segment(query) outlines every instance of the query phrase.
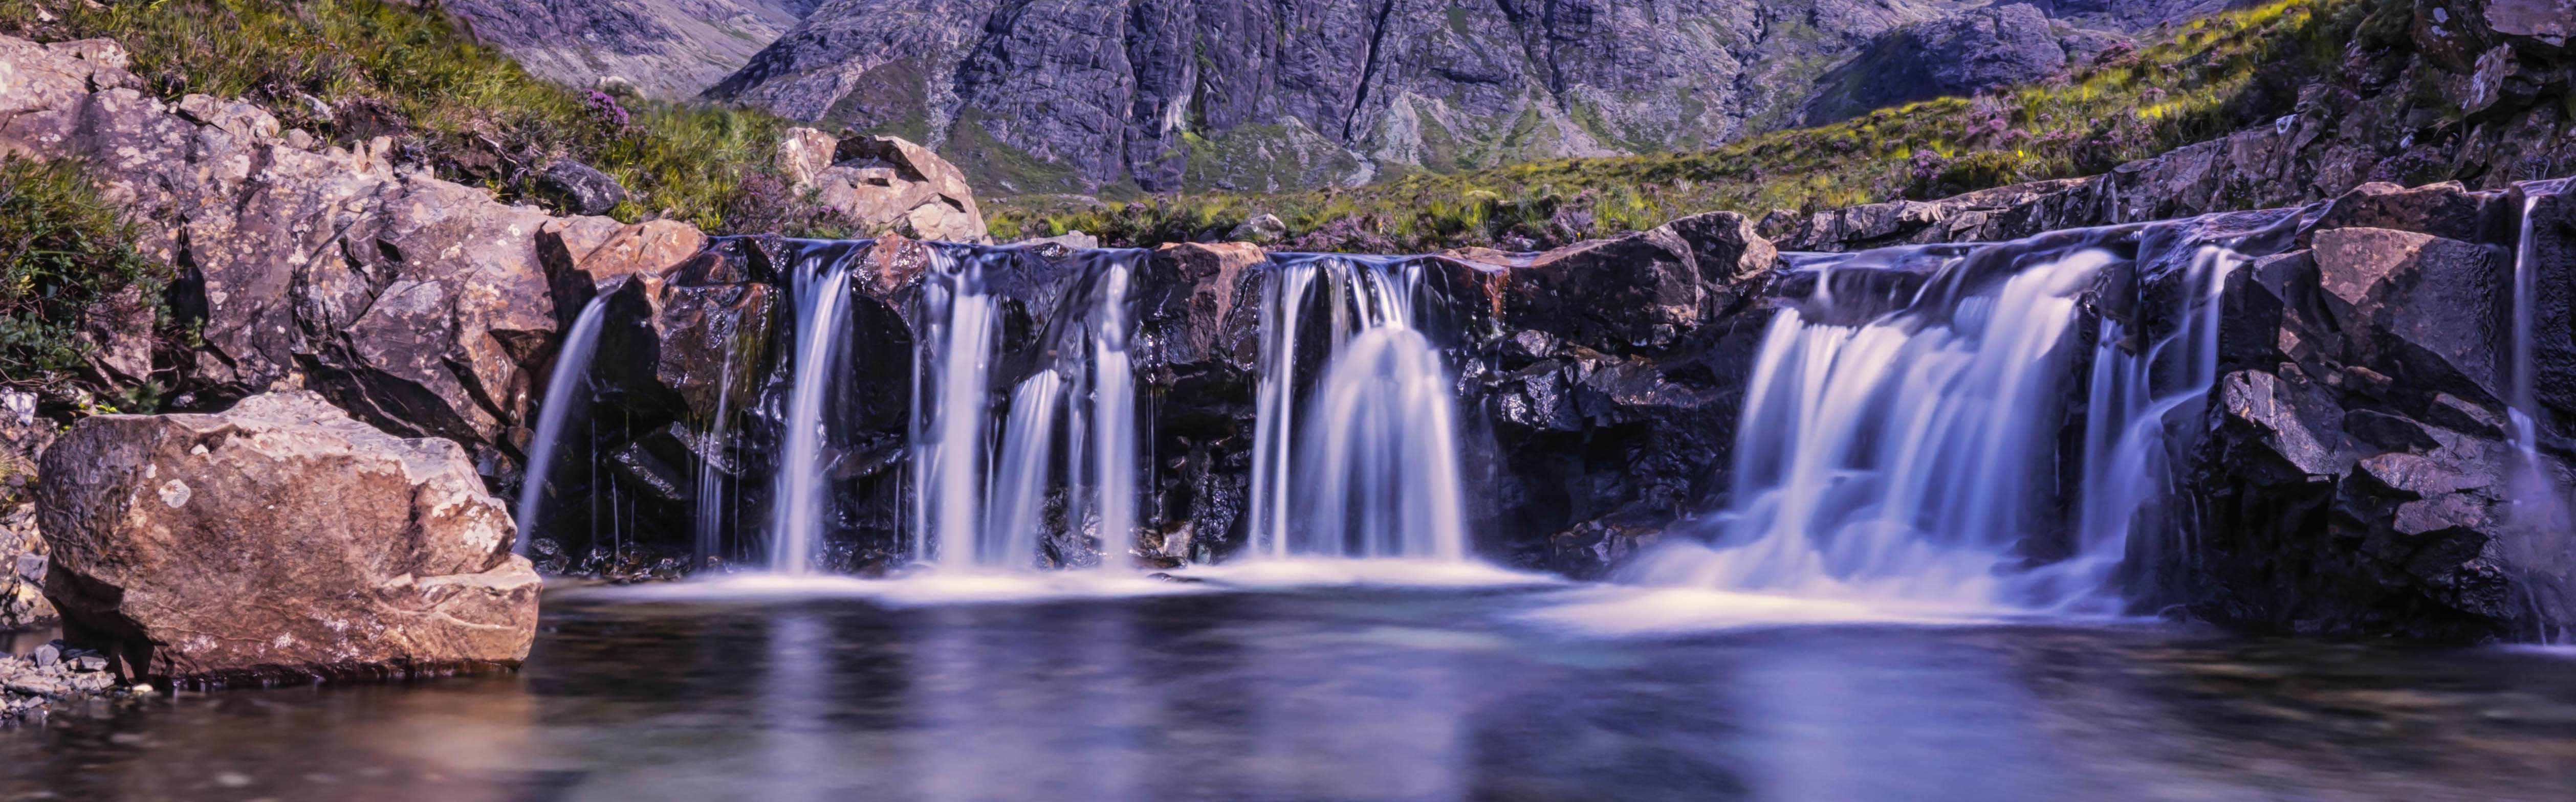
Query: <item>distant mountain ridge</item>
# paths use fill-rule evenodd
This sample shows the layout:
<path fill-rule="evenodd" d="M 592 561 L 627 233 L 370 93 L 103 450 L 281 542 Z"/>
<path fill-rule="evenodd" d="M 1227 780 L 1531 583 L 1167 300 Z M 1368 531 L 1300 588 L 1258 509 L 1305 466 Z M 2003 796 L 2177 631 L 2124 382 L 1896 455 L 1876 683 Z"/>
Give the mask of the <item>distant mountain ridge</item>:
<path fill-rule="evenodd" d="M 605 76 L 623 79 L 649 96 L 664 99 L 690 99 L 733 72 L 817 7 L 818 0 L 433 0 L 480 41 L 503 48 L 533 74 L 562 83 L 589 87 Z"/>
<path fill-rule="evenodd" d="M 541 76 L 582 86 L 615 75 L 660 98 L 691 97 L 750 105 L 830 130 L 894 134 L 935 147 L 993 195 L 1064 193 L 1116 196 L 1189 190 L 1269 191 L 1366 182 L 1407 172 L 1468 170 L 1539 159 L 1704 149 L 1767 130 L 1832 121 L 1883 106 L 2038 77 L 2119 41 L 2119 34 L 2240 4 L 2238 0 L 1673 0 L 1615 4 L 1602 0 L 440 0 L 442 8 Z"/>

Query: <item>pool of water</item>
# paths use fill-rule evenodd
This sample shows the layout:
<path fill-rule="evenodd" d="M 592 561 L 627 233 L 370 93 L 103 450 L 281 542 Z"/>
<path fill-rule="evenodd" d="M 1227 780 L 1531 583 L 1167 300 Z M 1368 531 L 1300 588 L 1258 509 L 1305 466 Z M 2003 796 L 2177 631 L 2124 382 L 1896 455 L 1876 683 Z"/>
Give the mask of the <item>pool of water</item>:
<path fill-rule="evenodd" d="M 1737 800 L 2386 800 L 2576 798 L 2576 657 L 2550 652 L 2246 639 L 2150 624 L 2007 621 L 1888 624 L 1798 617 L 1637 631 L 1568 624 L 1563 609 L 1598 609 L 1600 589 L 1549 587 L 1406 589 L 1349 586 L 975 604 L 894 602 L 861 594 L 558 593 L 550 600 L 535 652 L 522 673 L 411 684 L 187 693 L 110 715 L 0 731 L 0 799 L 345 800 Z"/>

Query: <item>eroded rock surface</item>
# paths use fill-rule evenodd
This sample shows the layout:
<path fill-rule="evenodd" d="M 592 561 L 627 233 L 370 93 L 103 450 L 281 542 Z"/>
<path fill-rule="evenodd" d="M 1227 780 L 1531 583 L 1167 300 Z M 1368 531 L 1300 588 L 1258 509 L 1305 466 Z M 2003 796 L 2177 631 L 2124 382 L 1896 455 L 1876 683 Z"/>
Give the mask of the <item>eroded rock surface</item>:
<path fill-rule="evenodd" d="M 1888 34 L 1822 79 L 1820 91 L 1805 106 L 1802 117 L 1806 125 L 1824 125 L 1883 108 L 1943 96 L 1965 96 L 1995 88 L 2036 81 L 2066 68 L 2070 60 L 2050 19 L 2039 7 L 2025 2 L 1990 6 L 1904 27 Z"/>
<path fill-rule="evenodd" d="M 61 608 L 69 641 L 105 648 L 126 677 L 169 677 L 210 682 L 276 682 L 328 676 L 393 676 L 519 664 L 533 640 L 541 581 L 524 558 L 511 554 L 514 526 L 503 504 L 486 492 L 464 449 L 446 439 L 397 437 L 361 423 L 313 392 L 254 395 L 224 413 L 90 417 L 75 426 L 46 452 L 36 501 L 39 520 L 54 552 L 47 592 Z"/>

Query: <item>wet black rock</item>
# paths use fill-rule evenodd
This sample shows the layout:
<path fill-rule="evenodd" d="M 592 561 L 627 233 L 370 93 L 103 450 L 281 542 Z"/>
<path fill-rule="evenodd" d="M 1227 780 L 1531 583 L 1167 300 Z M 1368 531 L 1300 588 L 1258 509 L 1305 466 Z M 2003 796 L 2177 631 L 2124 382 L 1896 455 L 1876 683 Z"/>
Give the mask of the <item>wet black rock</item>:
<path fill-rule="evenodd" d="M 2505 198 L 2465 196 L 2452 186 L 2400 192 L 2381 187 L 2338 202 L 2300 236 L 2314 247 L 2262 259 L 2237 270 L 2228 280 L 2221 348 L 2222 374 L 2210 402 L 2207 433 L 2183 487 L 2199 511 L 2178 546 L 2181 571 L 2164 589 L 2190 599 L 2193 613 L 2237 628 L 2354 635 L 2382 634 L 2469 641 L 2508 636 L 2533 623 L 2515 595 L 2515 544 L 2529 537 L 2532 520 L 2514 510 L 2523 458 L 2510 439 L 2507 407 L 2513 254 L 2501 244 L 2468 242 L 2422 232 L 2340 225 L 2360 221 L 2473 234 L 2482 227 L 2474 210 Z"/>

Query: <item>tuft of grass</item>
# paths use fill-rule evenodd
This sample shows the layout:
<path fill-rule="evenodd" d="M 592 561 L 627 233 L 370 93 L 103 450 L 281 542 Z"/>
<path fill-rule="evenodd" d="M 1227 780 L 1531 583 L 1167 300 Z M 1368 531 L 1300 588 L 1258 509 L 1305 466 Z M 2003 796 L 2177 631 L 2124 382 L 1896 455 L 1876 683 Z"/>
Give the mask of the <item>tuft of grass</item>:
<path fill-rule="evenodd" d="M 1700 152 L 1544 161 L 1450 174 L 1416 172 L 1368 186 L 1275 194 L 1208 193 L 1070 208 L 1057 199 L 990 199 L 984 204 L 994 235 L 1008 239 L 1039 231 L 1084 230 L 1111 244 L 1147 245 L 1197 236 L 1265 212 L 1289 224 L 1292 248 L 1426 250 L 1467 245 L 1534 248 L 1646 228 L 1687 214 L 1726 209 L 1759 216 L 1776 209 L 1812 210 L 1907 198 L 1929 199 L 2014 183 L 2089 175 L 2270 119 L 2294 106 L 2298 84 L 2336 74 L 2348 44 L 2377 49 L 2404 43 L 2405 0 L 2276 0 L 2177 26 L 2144 47 L 2106 53 L 2094 62 L 2035 83 L 1973 98 L 1942 98 L 1876 111 L 1832 125 L 1766 133 Z"/>
<path fill-rule="evenodd" d="M 135 251 L 136 231 L 113 206 L 103 200 L 78 163 L 45 163 L 13 156 L 0 159 L 0 384 L 54 398 L 70 395 L 90 346 L 77 336 L 83 312 L 130 291 L 155 308 L 156 318 L 166 323 L 166 311 L 159 308 L 173 269 Z"/>
<path fill-rule="evenodd" d="M 775 222 L 777 181 L 761 181 L 787 122 L 747 109 L 626 100 L 552 84 L 529 75 L 498 50 L 478 44 L 435 9 L 373 0 L 131 0 L 104 5 L 77 0 L 0 3 L 0 31 L 41 41 L 113 37 L 132 55 L 134 72 L 165 100 L 193 93 L 258 101 L 286 125 L 344 145 L 386 135 L 396 143 L 398 159 L 428 165 L 442 178 L 489 188 L 509 200 L 534 200 L 533 175 L 551 159 L 578 159 L 617 177 L 633 197 L 611 214 L 630 222 L 652 215 L 684 219 L 714 232 L 734 231 L 737 216 Z"/>

